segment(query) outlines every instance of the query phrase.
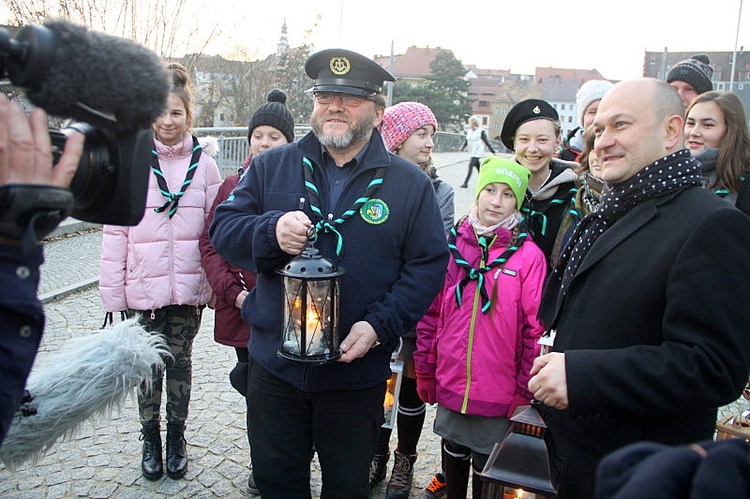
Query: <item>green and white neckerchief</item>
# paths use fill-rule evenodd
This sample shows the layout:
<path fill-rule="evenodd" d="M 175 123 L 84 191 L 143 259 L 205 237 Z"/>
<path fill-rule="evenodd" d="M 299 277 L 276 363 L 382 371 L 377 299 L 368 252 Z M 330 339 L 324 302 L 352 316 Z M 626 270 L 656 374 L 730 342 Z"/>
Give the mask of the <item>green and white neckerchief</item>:
<path fill-rule="evenodd" d="M 180 189 L 176 194 L 170 192 L 164 175 L 159 165 L 158 154 L 155 148 L 152 151 L 152 163 L 151 168 L 156 176 L 158 186 L 161 192 L 167 200 L 163 206 L 154 209 L 155 212 L 161 213 L 169 209 L 168 216 L 172 218 L 178 207 L 179 201 L 192 181 L 193 177 L 198 166 L 202 151 L 202 147 L 195 136 L 192 136 L 193 144 L 192 156 L 186 173 L 186 177 Z"/>
<path fill-rule="evenodd" d="M 386 169 L 382 167 L 376 169 L 373 178 L 368 185 L 363 195 L 355 200 L 351 208 L 345 211 L 340 217 L 333 219 L 333 215 L 329 213 L 327 217 L 322 213 L 318 189 L 314 181 L 313 174 L 316 167 L 314 163 L 308 157 L 303 157 L 304 180 L 306 189 L 308 193 L 310 207 L 313 213 L 318 219 L 314 225 L 315 234 L 314 238 L 317 238 L 318 233 L 333 233 L 337 236 L 336 251 L 337 256 L 340 256 L 343 248 L 343 237 L 337 228 L 363 207 L 363 205 L 372 198 L 382 184 L 385 175 Z"/>
<path fill-rule="evenodd" d="M 473 268 L 461 254 L 456 245 L 458 224 L 451 229 L 448 241 L 448 246 L 452 256 L 457 265 L 466 269 L 467 273 L 455 289 L 457 306 L 461 307 L 463 289 L 472 279 L 477 281 L 477 288 L 481 295 L 482 303 L 482 313 L 486 314 L 491 306 L 491 301 L 485 286 L 484 274 L 493 269 L 506 263 L 511 257 L 523 244 L 528 235 L 526 219 L 523 219 L 518 225 L 520 232 L 515 244 L 511 245 L 497 258 L 491 262 L 486 263 L 489 257 L 489 249 L 497 236 L 492 233 L 492 237 L 482 236 L 477 236 L 478 243 L 481 251 L 481 257 L 479 263 L 479 268 Z"/>

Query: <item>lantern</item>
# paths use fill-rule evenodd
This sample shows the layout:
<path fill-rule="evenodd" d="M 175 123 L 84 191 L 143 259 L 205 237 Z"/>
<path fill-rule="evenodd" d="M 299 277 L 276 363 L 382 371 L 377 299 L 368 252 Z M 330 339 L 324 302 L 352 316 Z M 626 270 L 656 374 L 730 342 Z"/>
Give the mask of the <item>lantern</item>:
<path fill-rule="evenodd" d="M 385 421 L 382 427 L 388 429 L 392 429 L 395 425 L 398 408 L 398 401 L 400 393 L 404 362 L 398 359 L 399 348 L 392 356 L 390 364 L 391 370 L 391 376 L 387 383 L 387 387 L 384 400 L 384 413 Z"/>
<path fill-rule="evenodd" d="M 314 246 L 312 239 L 309 234 L 307 246 L 301 254 L 294 258 L 283 268 L 276 271 L 283 276 L 283 324 L 281 336 L 281 343 L 278 355 L 283 358 L 295 361 L 322 364 L 338 359 L 342 354 L 340 349 L 339 316 L 339 286 L 338 277 L 344 274 L 345 270 L 323 257 Z"/>
<path fill-rule="evenodd" d="M 521 498 L 525 499 L 554 498 L 558 494 L 552 479 L 552 473 L 546 441 L 546 425 L 534 406 L 524 406 L 518 408 L 511 419 L 511 426 L 502 442 L 496 444 L 480 477 L 484 481 L 482 498 L 511 499 Z"/>

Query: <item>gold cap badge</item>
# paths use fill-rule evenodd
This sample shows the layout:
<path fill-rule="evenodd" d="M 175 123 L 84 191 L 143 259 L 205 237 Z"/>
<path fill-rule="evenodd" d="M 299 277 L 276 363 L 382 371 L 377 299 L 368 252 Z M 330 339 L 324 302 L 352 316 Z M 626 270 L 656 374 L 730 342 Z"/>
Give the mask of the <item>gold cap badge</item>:
<path fill-rule="evenodd" d="M 350 61 L 346 57 L 340 56 L 335 56 L 330 59 L 329 67 L 332 72 L 337 75 L 345 75 L 350 71 L 351 67 Z"/>

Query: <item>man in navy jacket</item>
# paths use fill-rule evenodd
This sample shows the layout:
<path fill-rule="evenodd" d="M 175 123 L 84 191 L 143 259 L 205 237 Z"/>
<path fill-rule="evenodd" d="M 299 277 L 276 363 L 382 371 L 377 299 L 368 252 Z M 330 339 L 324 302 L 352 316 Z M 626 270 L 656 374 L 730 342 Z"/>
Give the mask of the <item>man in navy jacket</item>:
<path fill-rule="evenodd" d="M 596 135 L 595 150 L 601 162 L 603 179 L 609 184 L 602 197 L 602 208 L 581 220 L 546 285 L 539 315 L 546 327 L 557 331 L 551 353 L 537 358 L 528 387 L 542 403 L 557 454 L 565 460 L 559 488 L 559 498 L 593 498 L 596 464 L 608 453 L 633 442 L 645 440 L 669 444 L 685 444 L 713 437 L 718 408 L 737 399 L 747 382 L 750 359 L 750 263 L 750 218 L 701 187 L 700 166 L 682 146 L 683 107 L 678 93 L 664 82 L 648 78 L 617 83 L 602 99 L 593 125 Z"/>
<path fill-rule="evenodd" d="M 248 381 L 248 424 L 256 483 L 264 497 L 310 497 L 309 468 L 313 445 L 319 457 L 323 478 L 323 497 L 369 497 L 368 468 L 374 454 L 379 427 L 383 422 L 383 400 L 386 380 L 390 377 L 389 359 L 399 340 L 419 320 L 441 288 L 448 254 L 438 205 L 430 181 L 415 165 L 387 152 L 376 128 L 382 118 L 385 103 L 381 95 L 383 80 L 393 81 L 393 77 L 373 61 L 351 51 L 331 48 L 310 56 L 304 68 L 315 83 L 311 90 L 315 100 L 311 118 L 312 132 L 296 143 L 277 147 L 254 159 L 237 188 L 226 202 L 217 207 L 210 242 L 225 260 L 258 273 L 258 282 L 243 306 L 242 314 L 254 331 L 248 346 L 251 359 Z M 340 279 L 342 356 L 338 362 L 315 366 L 278 357 L 283 317 L 282 277 L 275 272 L 306 247 L 310 226 L 318 227 L 316 246 L 323 255 L 347 271 Z"/>

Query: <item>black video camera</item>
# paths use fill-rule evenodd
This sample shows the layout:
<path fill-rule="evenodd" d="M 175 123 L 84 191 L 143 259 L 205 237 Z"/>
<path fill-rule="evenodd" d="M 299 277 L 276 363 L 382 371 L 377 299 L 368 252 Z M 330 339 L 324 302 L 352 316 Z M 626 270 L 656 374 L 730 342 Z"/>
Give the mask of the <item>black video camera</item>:
<path fill-rule="evenodd" d="M 112 87 L 106 87 L 106 74 L 99 76 L 96 71 L 104 73 L 113 65 L 128 66 L 128 71 L 137 71 L 142 67 L 156 83 L 148 89 L 164 87 L 163 93 L 154 97 L 156 103 L 165 102 L 168 91 L 166 75 L 160 80 L 163 65 L 155 55 L 131 41 L 92 32 L 64 21 L 55 21 L 44 26 L 30 25 L 22 27 L 13 38 L 6 30 L 0 28 L 0 77 L 9 79 L 11 84 L 21 88 L 30 101 L 52 115 L 76 120 L 64 128 L 49 128 L 55 165 L 62 154 L 67 137 L 76 131 L 85 134 L 84 151 L 70 187 L 74 200 L 72 211 L 58 215 L 58 220 L 46 222 L 54 225 L 48 230 L 38 220 L 33 224 L 27 219 L 34 213 L 22 213 L 23 208 L 12 208 L 13 198 L 28 196 L 23 190 L 0 193 L 0 218 L 5 218 L 2 211 L 15 209 L 16 225 L 33 226 L 37 240 L 49 233 L 63 217 L 69 214 L 81 220 L 97 223 L 120 225 L 136 225 L 143 217 L 153 143 L 151 123 L 163 108 L 149 102 L 150 110 L 137 116 L 126 116 L 130 109 L 144 108 L 146 99 L 138 95 L 128 95 L 138 83 L 108 82 Z M 87 62 L 102 68 L 91 67 L 84 60 L 85 56 L 95 60 Z"/>

